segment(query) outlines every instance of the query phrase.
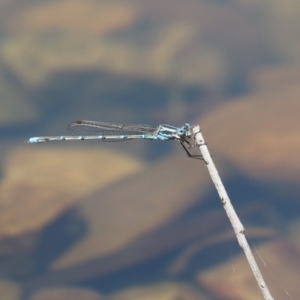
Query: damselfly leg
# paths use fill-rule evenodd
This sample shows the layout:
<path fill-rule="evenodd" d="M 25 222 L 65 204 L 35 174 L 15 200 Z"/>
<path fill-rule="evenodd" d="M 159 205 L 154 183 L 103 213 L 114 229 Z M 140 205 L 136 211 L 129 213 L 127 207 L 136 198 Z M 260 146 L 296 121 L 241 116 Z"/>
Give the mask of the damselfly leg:
<path fill-rule="evenodd" d="M 189 158 L 198 159 L 203 160 L 203 156 L 198 153 L 192 153 L 192 150 L 194 150 L 197 152 L 198 152 L 195 146 L 194 138 L 193 137 L 189 138 L 182 136 L 180 140 L 180 143 L 186 154 Z"/>

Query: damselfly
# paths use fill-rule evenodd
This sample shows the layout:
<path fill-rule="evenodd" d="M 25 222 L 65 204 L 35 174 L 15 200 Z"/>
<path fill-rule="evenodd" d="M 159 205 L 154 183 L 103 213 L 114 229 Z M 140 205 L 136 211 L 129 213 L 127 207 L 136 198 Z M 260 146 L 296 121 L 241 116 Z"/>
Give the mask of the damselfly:
<path fill-rule="evenodd" d="M 178 128 L 168 125 L 160 125 L 156 127 L 152 127 L 147 125 L 126 125 L 102 122 L 82 120 L 70 124 L 68 127 L 68 131 L 73 135 L 69 136 L 55 136 L 33 137 L 28 140 L 28 143 L 39 143 L 51 141 L 60 141 L 83 140 L 97 140 L 107 142 L 124 141 L 134 139 L 163 140 L 174 140 L 179 141 L 188 157 L 198 159 L 202 159 L 202 156 L 198 154 L 192 154 L 190 150 L 195 146 L 193 134 L 191 125 L 186 123 L 184 126 Z"/>

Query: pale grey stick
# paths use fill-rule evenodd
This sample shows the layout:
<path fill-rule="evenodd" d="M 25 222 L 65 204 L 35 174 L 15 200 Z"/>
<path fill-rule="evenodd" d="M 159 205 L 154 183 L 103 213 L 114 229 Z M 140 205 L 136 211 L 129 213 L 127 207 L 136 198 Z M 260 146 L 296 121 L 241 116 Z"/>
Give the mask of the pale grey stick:
<path fill-rule="evenodd" d="M 193 133 L 195 134 L 195 138 L 196 144 L 199 148 L 201 154 L 205 162 L 211 177 L 215 185 L 224 208 L 231 223 L 233 228 L 239 244 L 245 253 L 246 257 L 265 300 L 274 300 L 264 280 L 260 270 L 257 264 L 253 255 L 250 247 L 245 236 L 245 230 L 239 218 L 236 213 L 234 208 L 229 198 L 227 193 L 212 159 L 200 129 L 200 125 L 193 127 Z"/>

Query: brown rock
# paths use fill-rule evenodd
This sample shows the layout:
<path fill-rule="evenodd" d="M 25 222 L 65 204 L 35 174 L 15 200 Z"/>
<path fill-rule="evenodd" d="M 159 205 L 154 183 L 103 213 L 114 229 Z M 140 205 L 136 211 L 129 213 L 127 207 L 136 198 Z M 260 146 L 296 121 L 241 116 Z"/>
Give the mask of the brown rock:
<path fill-rule="evenodd" d="M 56 288 L 48 288 L 42 289 L 38 291 L 31 296 L 29 300 L 82 300 L 103 300 L 104 298 L 99 294 L 94 291 L 86 289 L 71 287 L 58 287 Z"/>
<path fill-rule="evenodd" d="M 257 250 L 265 263 L 262 263 L 258 256 L 257 259 L 266 282 L 274 299 L 283 299 L 288 292 L 294 299 L 299 291 L 299 287 L 300 265 L 298 255 L 292 247 L 280 240 L 273 241 L 257 246 Z M 244 255 L 241 254 L 227 262 L 198 274 L 197 279 L 200 284 L 204 286 L 221 299 L 236 299 L 245 300 L 260 299 L 262 295 L 258 287 L 253 274 Z M 267 270 L 264 265 L 267 264 Z"/>
<path fill-rule="evenodd" d="M 118 3 L 102 1 L 82 0 L 76 0 L 72 1 L 68 0 L 63 1 L 55 2 L 48 2 L 40 3 L 21 11 L 13 18 L 11 18 L 9 26 L 11 30 L 15 33 L 49 32 L 59 30 L 71 32 L 79 34 L 82 33 L 96 35 L 103 35 L 130 25 L 136 20 L 136 13 L 134 7 L 128 3 L 127 4 L 118 2 Z"/>
<path fill-rule="evenodd" d="M 300 103 L 298 97 L 300 90 L 299 85 L 293 85 L 272 91 L 256 93 L 229 103 L 217 109 L 199 121 L 202 128 L 212 154 L 221 159 L 221 157 L 252 178 L 269 180 L 297 182 L 300 175 L 300 159 L 299 155 L 300 145 L 300 124 L 299 119 Z"/>
<path fill-rule="evenodd" d="M 89 231 L 85 237 L 64 255 L 57 259 L 52 265 L 53 269 L 60 270 L 118 251 L 127 246 L 138 238 L 156 230 L 173 219 L 179 214 L 201 199 L 205 194 L 210 184 L 204 165 L 201 161 L 193 161 L 187 158 L 181 152 L 181 158 L 175 156 L 147 167 L 144 171 L 105 189 L 79 203 L 77 207 L 88 223 Z"/>
<path fill-rule="evenodd" d="M 20 286 L 16 283 L 12 281 L 2 278 L 0 281 L 0 291 L 1 299 L 6 300 L 20 300 L 21 298 L 21 292 L 22 290 Z"/>
<path fill-rule="evenodd" d="M 132 287 L 122 291 L 116 293 L 111 295 L 110 300 L 153 300 L 151 299 L 160 300 L 178 300 L 176 299 L 185 300 L 204 300 L 209 299 L 194 288 L 191 285 L 179 283 L 166 282 L 162 283 L 156 284 L 151 285 L 143 286 Z"/>
<path fill-rule="evenodd" d="M 143 164 L 136 160 L 110 151 L 85 149 L 76 150 L 53 148 L 40 148 L 30 145 L 11 151 L 6 159 L 6 169 L 0 187 L 1 198 L 0 203 L 0 255 L 6 257 L 1 264 L 3 273 L 3 264 L 7 265 L 5 269 L 12 267 L 16 264 L 16 258 L 23 259 L 33 252 L 39 240 L 42 230 L 58 219 L 65 213 L 73 208 L 76 203 L 86 195 L 94 191 L 121 179 L 142 169 Z M 11 260 L 11 267 L 7 266 L 9 256 Z M 27 267 L 17 268 L 24 271 Z M 30 262 L 28 259 L 26 264 Z"/>

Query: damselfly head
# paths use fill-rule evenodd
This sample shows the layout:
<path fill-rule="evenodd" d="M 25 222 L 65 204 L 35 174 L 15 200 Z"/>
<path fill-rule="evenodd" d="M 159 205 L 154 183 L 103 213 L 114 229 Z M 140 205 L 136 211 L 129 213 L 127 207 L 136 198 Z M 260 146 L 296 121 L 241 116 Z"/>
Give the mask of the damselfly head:
<path fill-rule="evenodd" d="M 192 132 L 191 128 L 192 128 L 190 124 L 186 123 L 185 125 L 180 128 L 177 129 L 177 133 L 179 136 L 183 136 L 190 137 L 192 136 Z"/>

